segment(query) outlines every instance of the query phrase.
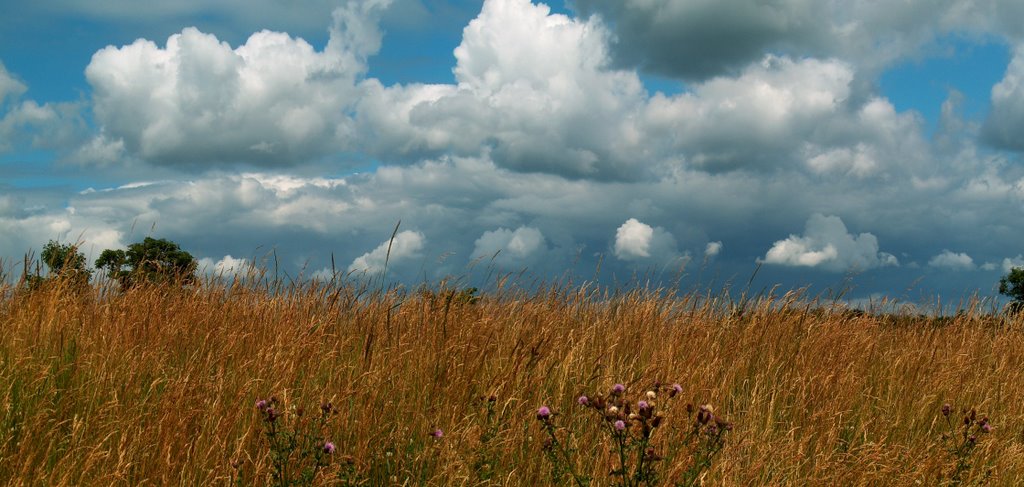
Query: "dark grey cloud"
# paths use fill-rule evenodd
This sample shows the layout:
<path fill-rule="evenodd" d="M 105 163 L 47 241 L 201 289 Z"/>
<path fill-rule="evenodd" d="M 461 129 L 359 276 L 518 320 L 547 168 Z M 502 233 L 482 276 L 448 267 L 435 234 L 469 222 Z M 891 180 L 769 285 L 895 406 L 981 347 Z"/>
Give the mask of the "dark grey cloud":
<path fill-rule="evenodd" d="M 552 278 L 569 269 L 588 276 L 601 260 L 605 277 L 651 271 L 670 274 L 715 241 L 729 249 L 716 257 L 712 270 L 702 274 L 700 262 L 686 264 L 690 275 L 745 280 L 756 264 L 787 238 L 808 254 L 834 248 L 834 255 L 808 264 L 800 276 L 776 266 L 764 266 L 762 278 L 799 285 L 808 282 L 834 283 L 834 272 L 857 269 L 874 291 L 887 292 L 886 286 L 906 286 L 917 273 L 951 289 L 996 278 L 1002 261 L 1020 253 L 997 226 L 1019 209 L 1024 197 L 999 171 L 987 175 L 984 183 L 953 179 L 948 185 L 915 187 L 902 182 L 870 187 L 843 177 L 821 177 L 794 170 L 772 177 L 749 171 L 712 174 L 687 169 L 659 180 L 627 183 L 569 180 L 556 175 L 515 173 L 481 158 L 447 158 L 404 166 L 385 166 L 367 174 L 331 179 L 268 173 L 204 176 L 188 180 L 129 185 L 77 194 L 63 204 L 59 195 L 27 198 L 15 191 L 0 219 L 5 231 L 0 247 L 4 256 L 18 256 L 52 238 L 83 239 L 94 258 L 102 248 L 123 246 L 150 234 L 172 238 L 212 265 L 231 257 L 265 259 L 274 251 L 282 272 L 292 276 L 326 271 L 333 256 L 338 271 L 359 263 L 372 267 L 380 260 L 377 251 L 399 220 L 406 235 L 401 256 L 389 265 L 389 275 L 412 283 L 467 273 L 474 264 L 514 271 L 525 267 L 541 278 Z M 927 265 L 946 248 L 968 253 L 977 265 L 991 261 L 996 267 L 974 271 L 953 286 L 934 273 L 952 272 L 950 267 Z M 821 225 L 805 223 L 816 212 L 836 217 L 820 217 Z M 992 205 L 1000 199 L 1018 202 L 1008 206 Z M 900 272 L 887 268 L 898 259 Z M 979 235 L 990 245 L 978 245 Z M 42 207 L 29 213 L 27 206 Z"/>
<path fill-rule="evenodd" d="M 822 22 L 826 12 L 825 2 L 798 0 L 659 0 L 642 2 L 617 0 L 576 0 L 574 4 L 581 15 L 599 14 L 615 33 L 613 50 L 617 64 L 626 67 L 635 67 L 648 72 L 686 79 L 705 79 L 718 75 L 734 73 L 744 66 L 763 57 L 767 50 L 826 43 L 829 25 Z"/>
<path fill-rule="evenodd" d="M 919 55 L 943 35 L 998 36 L 1018 40 L 1023 32 L 1019 20 L 1024 13 L 1020 3 L 1013 0 L 915 0 L 896 2 L 881 2 L 865 0 L 576 0 L 572 3 L 580 15 L 598 15 L 614 32 L 613 53 L 616 65 L 692 81 L 733 75 L 768 53 L 820 57 L 837 57 L 856 64 L 873 75 L 894 61 Z"/>

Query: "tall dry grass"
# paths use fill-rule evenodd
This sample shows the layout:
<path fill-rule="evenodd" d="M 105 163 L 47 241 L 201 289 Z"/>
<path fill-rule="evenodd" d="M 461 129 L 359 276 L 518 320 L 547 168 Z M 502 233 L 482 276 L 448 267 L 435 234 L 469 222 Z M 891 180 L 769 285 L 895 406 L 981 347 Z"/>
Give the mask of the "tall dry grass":
<path fill-rule="evenodd" d="M 271 469 L 255 399 L 275 395 L 287 405 L 315 410 L 325 400 L 341 410 L 326 434 L 338 447 L 334 462 L 351 457 L 357 478 L 367 485 L 545 485 L 551 470 L 541 452 L 543 435 L 534 414 L 540 405 L 550 406 L 560 424 L 572 427 L 577 468 L 603 486 L 614 463 L 601 434 L 575 402 L 578 394 L 605 391 L 616 381 L 639 393 L 656 381 L 683 385 L 682 401 L 711 405 L 736 425 L 704 481 L 704 485 L 931 485 L 952 463 L 941 445 L 943 403 L 976 408 L 993 419 L 994 431 L 980 440 L 971 475 L 978 479 L 991 468 L 990 485 L 1024 485 L 1024 322 L 972 312 L 945 319 L 851 313 L 821 307 L 794 294 L 751 301 L 741 308 L 723 299 L 640 290 L 611 294 L 584 286 L 557 286 L 530 293 L 498 289 L 474 303 L 447 292 L 373 292 L 350 285 L 306 285 L 283 288 L 211 283 L 187 289 L 139 288 L 120 293 L 105 287 L 78 292 L 56 282 L 30 293 L 4 287 L 0 301 L 0 481 L 9 485 L 224 485 L 238 473 L 250 482 L 265 483 Z M 676 439 L 689 427 L 677 407 L 666 419 L 661 441 Z M 483 397 L 496 397 L 494 423 L 487 423 Z M 667 480 L 685 465 L 661 465 Z M 490 427 L 494 437 L 482 445 L 481 434 Z M 429 436 L 436 427 L 445 431 L 441 440 Z"/>

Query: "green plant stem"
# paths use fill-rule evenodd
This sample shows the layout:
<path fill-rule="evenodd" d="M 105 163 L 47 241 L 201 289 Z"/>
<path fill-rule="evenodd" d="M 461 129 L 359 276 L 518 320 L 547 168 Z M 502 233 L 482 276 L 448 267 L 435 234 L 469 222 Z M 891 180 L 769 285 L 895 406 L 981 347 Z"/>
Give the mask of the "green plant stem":
<path fill-rule="evenodd" d="M 569 471 L 570 475 L 578 487 L 585 487 L 586 485 L 575 471 L 575 469 L 570 460 L 568 453 L 563 446 L 558 440 L 554 430 L 554 425 L 548 421 L 544 421 L 544 428 L 551 440 L 553 445 L 562 456 L 563 460 Z"/>

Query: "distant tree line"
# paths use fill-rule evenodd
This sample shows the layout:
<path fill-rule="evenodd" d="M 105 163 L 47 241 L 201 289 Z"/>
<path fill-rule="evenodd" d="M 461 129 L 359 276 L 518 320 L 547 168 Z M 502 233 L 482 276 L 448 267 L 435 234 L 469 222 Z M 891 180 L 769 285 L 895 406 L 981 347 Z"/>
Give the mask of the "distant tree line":
<path fill-rule="evenodd" d="M 188 284 L 196 281 L 197 260 L 188 252 L 181 249 L 179 245 L 169 240 L 146 237 L 143 241 L 129 245 L 127 250 L 113 249 L 105 249 L 94 263 L 95 269 L 104 271 L 107 277 L 118 282 L 123 289 L 143 284 Z M 36 288 L 49 280 L 61 280 L 77 286 L 87 285 L 94 272 L 87 267 L 87 259 L 79 250 L 76 244 L 62 244 L 51 239 L 44 247 L 40 255 L 40 260 L 48 269 L 48 275 L 44 277 L 37 271 L 35 275 L 26 275 L 26 282 L 30 288 Z"/>
<path fill-rule="evenodd" d="M 123 289 L 142 284 L 163 284 L 167 283 L 188 284 L 196 280 L 197 261 L 190 253 L 180 248 L 178 244 L 168 240 L 147 237 L 141 242 L 133 243 L 125 250 L 105 249 L 94 263 L 96 269 L 104 271 L 108 278 L 118 281 Z M 26 280 L 30 288 L 35 288 L 50 279 L 60 279 L 75 285 L 87 285 L 92 276 L 93 271 L 87 267 L 86 257 L 78 249 L 76 244 L 62 244 L 51 239 L 42 249 L 40 260 L 48 269 L 48 276 L 44 277 L 38 272 L 34 275 L 26 274 Z M 1015 314 L 1024 311 L 1024 267 L 1010 268 L 1010 272 L 999 280 L 998 292 L 1012 299 L 1008 309 Z"/>

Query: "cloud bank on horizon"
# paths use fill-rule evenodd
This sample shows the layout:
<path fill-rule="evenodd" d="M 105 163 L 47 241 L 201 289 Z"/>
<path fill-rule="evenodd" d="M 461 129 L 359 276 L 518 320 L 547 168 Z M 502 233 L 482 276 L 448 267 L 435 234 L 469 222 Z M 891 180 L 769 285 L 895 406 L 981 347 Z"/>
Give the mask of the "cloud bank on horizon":
<path fill-rule="evenodd" d="M 34 99 L 31 87 L 0 63 L 0 148 L 10 174 L 49 172 L 67 177 L 0 179 L 0 255 L 9 263 L 52 238 L 81 241 L 91 255 L 138 240 L 151 225 L 220 271 L 245 267 L 239 256 L 259 256 L 276 247 L 292 268 L 323 273 L 336 254 L 350 272 L 380 272 L 389 250 L 388 271 L 408 281 L 460 273 L 477 261 L 511 273 L 526 268 L 539 279 L 605 266 L 604 276 L 642 272 L 674 273 L 704 265 L 726 282 L 763 264 L 781 282 L 833 284 L 842 273 L 862 273 L 864 293 L 896 293 L 927 275 L 937 293 L 990 292 L 1000 272 L 1020 262 L 1020 226 L 1024 203 L 1024 6 L 1013 0 L 911 0 L 895 8 L 869 1 L 782 1 L 770 8 L 751 0 L 578 0 L 561 12 L 529 0 L 485 0 L 452 52 L 449 83 L 382 82 L 373 70 L 397 11 L 418 15 L 451 8 L 454 2 L 418 0 L 351 0 L 320 5 L 327 40 L 319 46 L 291 33 L 256 29 L 237 46 L 187 23 L 167 39 L 145 39 L 98 49 L 82 67 L 88 93 L 74 103 Z M 1011 53 L 1002 79 L 988 89 L 988 112 L 975 119 L 963 113 L 964 94 L 951 88 L 934 124 L 881 92 L 877 79 L 894 65 L 931 55 L 951 37 L 966 45 L 1001 43 Z M 189 10 L 146 13 L 114 0 L 100 4 L 65 0 L 67 8 L 80 14 L 117 19 L 165 15 L 187 19 Z M 97 188 L 75 186 L 82 173 L 107 183 Z M 668 80 L 675 90 L 652 89 L 651 77 Z M 386 240 L 399 219 L 404 231 Z M 309 26 L 291 12 L 289 22 Z"/>

